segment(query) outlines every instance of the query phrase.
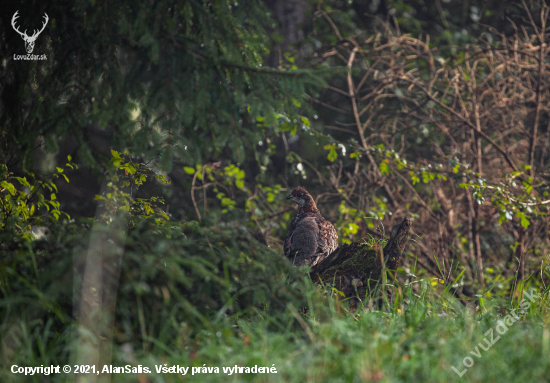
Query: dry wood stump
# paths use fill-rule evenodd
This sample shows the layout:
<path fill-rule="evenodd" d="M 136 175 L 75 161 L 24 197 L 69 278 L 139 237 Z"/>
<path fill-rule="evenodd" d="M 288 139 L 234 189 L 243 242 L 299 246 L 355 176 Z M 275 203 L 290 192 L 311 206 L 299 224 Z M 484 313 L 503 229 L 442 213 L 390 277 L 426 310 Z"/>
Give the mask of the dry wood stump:
<path fill-rule="evenodd" d="M 383 270 L 397 270 L 410 231 L 411 223 L 407 217 L 402 222 L 394 225 L 391 230 L 389 239 L 384 249 L 379 245 L 372 246 L 368 244 L 355 242 L 339 247 L 326 258 L 312 268 L 310 273 L 312 280 L 317 283 L 320 279 L 324 283 L 334 283 L 336 288 L 344 293 L 346 297 L 356 296 L 356 289 L 359 297 L 364 297 L 368 289 L 382 283 Z"/>

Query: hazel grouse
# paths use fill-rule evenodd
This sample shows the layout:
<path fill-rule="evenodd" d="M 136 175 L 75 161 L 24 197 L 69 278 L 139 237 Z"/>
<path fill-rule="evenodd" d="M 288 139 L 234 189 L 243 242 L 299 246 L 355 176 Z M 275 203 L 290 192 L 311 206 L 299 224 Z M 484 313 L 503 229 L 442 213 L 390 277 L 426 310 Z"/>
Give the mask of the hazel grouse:
<path fill-rule="evenodd" d="M 287 236 L 284 242 L 284 255 L 290 259 L 297 266 L 301 266 L 305 265 L 312 267 L 324 259 L 337 248 L 337 244 L 338 236 L 332 224 L 321 215 L 311 195 L 304 189 L 297 186 L 287 198 L 298 204 L 298 209 L 295 216 L 291 222 Z"/>

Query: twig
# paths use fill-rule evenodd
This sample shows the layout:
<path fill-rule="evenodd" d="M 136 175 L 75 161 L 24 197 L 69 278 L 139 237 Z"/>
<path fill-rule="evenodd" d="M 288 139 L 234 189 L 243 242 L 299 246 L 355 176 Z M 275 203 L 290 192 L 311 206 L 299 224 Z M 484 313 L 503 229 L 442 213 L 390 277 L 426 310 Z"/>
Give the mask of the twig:
<path fill-rule="evenodd" d="M 477 131 L 476 126 L 470 121 L 462 116 L 457 112 L 453 109 L 444 104 L 433 96 L 431 93 L 416 81 L 416 79 L 410 79 L 403 75 L 402 79 L 416 86 L 426 94 L 431 101 L 435 102 L 439 106 L 444 109 L 451 113 L 457 117 L 465 124 L 475 131 Z M 477 132 L 481 135 L 499 151 L 504 157 L 510 166 L 516 171 L 519 171 L 515 164 L 504 149 L 502 148 L 487 135 L 482 131 Z"/>
<path fill-rule="evenodd" d="M 202 220 L 195 198 L 194 193 L 196 180 L 198 173 L 198 171 L 196 171 L 193 178 L 192 182 L 191 195 L 192 200 L 195 210 L 200 221 Z"/>
<path fill-rule="evenodd" d="M 328 125 L 324 125 L 325 128 L 333 130 L 340 131 L 350 134 L 356 135 L 358 134 L 357 132 L 346 129 L 333 126 Z"/>

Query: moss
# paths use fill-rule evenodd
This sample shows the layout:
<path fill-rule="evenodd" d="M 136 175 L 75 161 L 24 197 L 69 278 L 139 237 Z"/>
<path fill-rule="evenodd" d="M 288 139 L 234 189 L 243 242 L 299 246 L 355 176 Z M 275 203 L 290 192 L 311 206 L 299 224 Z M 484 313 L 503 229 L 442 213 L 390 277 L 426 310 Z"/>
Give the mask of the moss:
<path fill-rule="evenodd" d="M 352 256 L 347 259 L 340 264 L 336 264 L 328 269 L 322 274 L 322 278 L 329 277 L 333 277 L 339 271 L 357 271 L 358 273 L 362 273 L 368 276 L 375 270 L 376 251 L 367 245 L 358 245 Z"/>
<path fill-rule="evenodd" d="M 368 275 L 372 272 L 375 267 L 375 263 L 376 251 L 366 245 L 358 246 L 354 254 L 348 259 L 342 263 L 341 268 L 349 270 L 354 270 L 358 271 Z"/>

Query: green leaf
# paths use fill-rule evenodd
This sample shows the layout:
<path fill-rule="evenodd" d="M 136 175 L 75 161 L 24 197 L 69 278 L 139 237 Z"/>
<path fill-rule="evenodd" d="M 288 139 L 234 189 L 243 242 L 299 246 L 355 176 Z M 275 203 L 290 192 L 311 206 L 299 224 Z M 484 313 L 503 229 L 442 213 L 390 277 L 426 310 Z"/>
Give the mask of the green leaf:
<path fill-rule="evenodd" d="M 380 170 L 383 175 L 388 175 L 389 173 L 389 168 L 388 164 L 385 161 L 380 164 Z"/>
<path fill-rule="evenodd" d="M 20 184 L 24 186 L 31 187 L 29 183 L 24 176 L 22 179 L 21 177 L 11 177 L 17 180 Z"/>
<path fill-rule="evenodd" d="M 297 130 L 297 124 L 295 124 L 288 122 L 286 122 L 281 124 L 281 130 L 283 131 L 287 131 L 291 132 L 292 135 L 295 135 Z"/>
<path fill-rule="evenodd" d="M 120 166 L 121 171 L 122 170 L 126 170 L 129 174 L 135 174 L 137 170 L 136 169 L 133 165 L 129 163 L 126 163 Z"/>
<path fill-rule="evenodd" d="M 186 166 L 183 168 L 186 173 L 191 175 L 192 174 L 196 173 L 195 172 L 195 169 Z"/>
<path fill-rule="evenodd" d="M 330 151 L 327 157 L 330 160 L 328 161 L 334 162 L 334 159 L 335 161 L 337 157 L 336 146 L 335 144 L 328 144 L 324 146 L 324 149 L 329 150 L 331 150 Z"/>
<path fill-rule="evenodd" d="M 8 190 L 13 197 L 16 193 L 16 190 L 14 186 L 10 183 L 6 181 L 1 181 L 0 184 L 1 187 Z"/>
<path fill-rule="evenodd" d="M 332 147 L 327 157 L 329 161 L 333 162 L 335 161 L 337 157 L 337 153 L 335 149 L 333 148 Z"/>

